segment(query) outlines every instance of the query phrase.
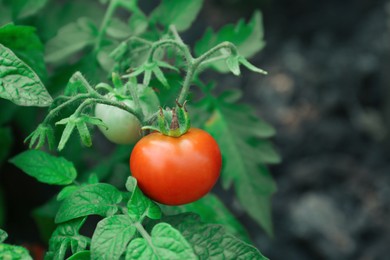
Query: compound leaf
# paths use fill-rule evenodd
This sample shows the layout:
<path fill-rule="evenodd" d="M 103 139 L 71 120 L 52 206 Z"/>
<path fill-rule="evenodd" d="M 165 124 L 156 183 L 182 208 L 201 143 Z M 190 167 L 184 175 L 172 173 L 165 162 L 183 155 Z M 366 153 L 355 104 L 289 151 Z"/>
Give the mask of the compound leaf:
<path fill-rule="evenodd" d="M 52 235 L 49 241 L 49 251 L 44 259 L 64 259 L 66 252 L 70 246 L 72 253 L 76 254 L 76 253 L 84 251 L 90 243 L 90 238 L 84 236 L 79 234 L 79 231 L 87 218 L 81 218 L 73 220 L 60 224 L 55 230 Z"/>
<path fill-rule="evenodd" d="M 224 160 L 224 166 L 222 174 L 222 183 L 224 188 L 227 189 L 234 183 L 238 198 L 245 210 L 265 229 L 268 234 L 272 235 L 271 212 L 269 201 L 271 196 L 276 190 L 276 186 L 272 178 L 264 164 L 273 161 L 279 161 L 280 159 L 274 150 L 270 150 L 271 159 L 261 145 L 264 139 L 270 137 L 274 134 L 274 129 L 257 117 L 249 106 L 234 103 L 239 95 L 234 92 L 230 93 L 226 92 L 219 97 L 207 102 L 213 105 L 211 118 L 205 124 L 205 129 L 211 133 L 217 141 L 221 149 Z"/>
<path fill-rule="evenodd" d="M 213 32 L 213 29 L 208 29 L 200 40 L 195 45 L 194 51 L 196 55 L 200 56 L 208 50 L 222 42 L 227 41 L 231 42 L 237 46 L 240 55 L 246 58 L 251 57 L 259 51 L 265 46 L 262 20 L 262 16 L 260 12 L 256 11 L 249 22 L 245 24 L 244 20 L 240 20 L 236 25 L 231 24 L 225 26 L 217 32 Z M 214 68 L 220 72 L 225 73 L 230 70 L 224 61 L 212 63 L 213 68 Z"/>

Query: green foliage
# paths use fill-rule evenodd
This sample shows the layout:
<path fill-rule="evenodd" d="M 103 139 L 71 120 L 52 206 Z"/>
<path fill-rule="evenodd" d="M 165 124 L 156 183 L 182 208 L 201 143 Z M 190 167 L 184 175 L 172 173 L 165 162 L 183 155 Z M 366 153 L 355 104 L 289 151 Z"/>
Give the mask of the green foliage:
<path fill-rule="evenodd" d="M 52 99 L 39 78 L 33 70 L 16 56 L 10 49 L 1 44 L 0 45 L 0 97 L 11 101 L 18 105 L 25 106 L 50 106 Z"/>
<path fill-rule="evenodd" d="M 222 177 L 222 184 L 226 190 L 234 183 L 238 198 L 242 205 L 253 218 L 258 221 L 269 234 L 272 234 L 272 229 L 269 199 L 276 190 L 276 186 L 271 176 L 268 171 L 264 166 L 265 163 L 275 163 L 281 161 L 278 155 L 264 138 L 268 138 L 274 134 L 274 129 L 270 126 L 255 116 L 254 112 L 249 106 L 236 104 L 237 99 L 241 96 L 235 92 L 226 92 L 217 98 L 210 96 L 210 101 L 204 100 L 203 103 L 207 105 L 213 104 L 207 108 L 212 113 L 212 117 L 205 123 L 205 128 L 214 136 L 221 148 L 224 159 L 224 165 Z M 266 144 L 271 153 L 263 153 L 258 147 Z"/>
<path fill-rule="evenodd" d="M 208 224 L 202 223 L 197 215 L 189 213 L 165 217 L 163 220 L 170 224 L 182 233 L 185 238 L 190 244 L 195 245 L 194 249 L 199 259 L 249 259 L 247 260 L 257 259 L 261 260 L 266 259 L 257 249 L 234 237 L 225 231 L 223 227 L 219 225 Z"/>
<path fill-rule="evenodd" d="M 150 236 L 151 237 L 137 238 L 131 241 L 127 249 L 126 255 L 126 259 L 197 259 L 192 247 L 190 245 L 182 235 L 182 234 L 167 223 L 159 223 L 153 227 Z"/>
<path fill-rule="evenodd" d="M 150 21 L 154 23 L 158 23 L 166 27 L 173 25 L 177 28 L 178 31 L 184 31 L 189 28 L 192 23 L 196 17 L 201 8 L 203 4 L 203 0 L 182 1 L 168 0 L 163 0 L 158 7 L 156 7 L 149 17 Z"/>
<path fill-rule="evenodd" d="M 37 150 L 28 150 L 11 159 L 10 161 L 29 175 L 37 179 L 38 181 L 49 184 L 62 185 L 66 185 L 72 183 L 77 176 L 77 172 L 72 163 L 61 157 L 55 157 L 48 154 L 44 152 Z"/>
<path fill-rule="evenodd" d="M 66 61 L 68 57 L 78 52 L 88 46 L 93 44 L 97 35 L 98 31 L 96 27 L 92 21 L 87 18 L 80 18 L 75 22 L 67 25 L 63 27 L 59 30 L 57 35 L 47 43 L 46 47 L 46 51 L 45 60 L 50 63 L 58 64 Z"/>
<path fill-rule="evenodd" d="M 250 243 L 250 239 L 248 233 L 242 225 L 218 198 L 218 197 L 212 194 L 209 194 L 201 199 L 192 203 L 179 206 L 175 207 L 165 206 L 162 205 L 163 212 L 168 215 L 176 215 L 182 213 L 191 212 L 195 213 L 200 216 L 203 221 L 207 223 L 218 224 L 224 226 L 226 230 L 230 233 L 246 242 Z"/>
<path fill-rule="evenodd" d="M 281 159 L 269 140 L 275 133 L 274 129 L 259 118 L 249 106 L 238 103 L 240 91 L 227 91 L 216 97 L 211 86 L 202 82 L 201 72 L 210 67 L 222 73 L 230 72 L 239 77 L 242 65 L 253 72 L 267 74 L 247 60 L 264 47 L 261 11 L 256 11 L 247 23 L 241 20 L 234 25 L 226 25 L 216 32 L 208 28 L 193 50 L 181 38 L 179 33 L 188 30 L 202 8 L 203 0 L 184 1 L 163 0 L 150 12 L 144 12 L 135 0 L 93 0 L 62 2 L 42 0 L 17 0 L 13 1 L 0 1 L 0 23 L 13 22 L 0 27 L 0 97 L 14 102 L 3 103 L 10 115 L 0 115 L 0 164 L 6 159 L 12 146 L 12 135 L 7 124 L 12 118 L 15 105 L 26 106 L 50 107 L 44 119 L 26 139 L 30 148 L 42 148 L 47 144 L 50 151 L 56 148 L 71 161 L 36 150 L 27 150 L 8 161 L 42 183 L 62 186 L 61 191 L 44 205 L 32 212 L 43 238 L 48 240 L 50 232 L 48 259 L 63 259 L 71 253 L 71 259 L 266 259 L 258 250 L 249 244 L 250 240 L 244 228 L 216 196 L 210 195 L 196 202 L 178 207 L 159 206 L 143 194 L 135 179 L 131 177 L 124 181 L 130 172 L 120 167 L 127 166 L 131 146 L 117 147 L 113 153 L 101 155 L 83 147 L 75 148 L 73 135 L 77 134 L 85 147 L 93 146 L 93 126 L 108 127 L 93 114 L 96 104 L 115 107 L 135 116 L 142 125 L 152 130 L 160 123 L 169 131 L 175 108 L 183 134 L 190 126 L 184 102 L 189 101 L 196 112 L 194 121 L 211 133 L 220 145 L 223 157 L 222 185 L 225 190 L 234 187 L 238 200 L 247 213 L 263 227 L 268 234 L 272 234 L 270 198 L 277 188 L 267 169 L 267 164 L 278 163 Z M 0 253 L 12 259 L 31 259 L 25 249 L 0 243 Z M 80 234 L 80 230 L 91 215 L 98 215 L 102 218 L 97 224 L 91 237 Z M 114 173 L 116 168 L 122 169 L 120 181 Z M 166 120 L 161 122 L 159 103 L 164 109 L 162 113 Z M 124 99 L 134 103 L 134 107 L 126 106 Z M 199 91 L 190 92 L 190 87 L 199 87 Z M 0 238 L 5 239 L 5 233 L 0 233 Z M 78 164 L 85 164 L 83 168 L 79 169 Z M 47 90 L 54 96 L 54 101 Z"/>
<path fill-rule="evenodd" d="M 217 32 L 213 32 L 211 28 L 207 30 L 201 39 L 196 44 L 194 49 L 196 54 L 200 55 L 212 47 L 225 41 L 233 42 L 237 46 L 239 54 L 246 58 L 250 58 L 264 47 L 265 43 L 263 37 L 264 36 L 262 24 L 262 17 L 260 12 L 256 11 L 249 22 L 245 24 L 244 20 L 240 20 L 236 25 L 226 25 Z M 224 73 L 228 72 L 229 70 L 225 63 L 221 61 L 211 65 L 218 71 Z"/>
<path fill-rule="evenodd" d="M 0 256 L 4 259 L 26 260 L 32 260 L 31 256 L 29 255 L 28 250 L 22 247 L 13 245 L 5 244 L 4 241 L 8 236 L 6 232 L 4 230 L 0 229 Z"/>
<path fill-rule="evenodd" d="M 117 204 L 122 201 L 122 196 L 120 192 L 114 187 L 108 184 L 102 183 L 94 184 L 87 185 L 81 188 L 73 193 L 67 198 L 63 201 L 60 207 L 56 216 L 55 222 L 60 223 L 68 221 L 73 219 L 90 215 L 94 214 L 104 216 L 110 216 L 115 214 L 119 209 Z"/>
<path fill-rule="evenodd" d="M 115 215 L 106 218 L 100 221 L 97 226 L 91 241 L 91 252 L 92 250 L 91 259 L 119 259 L 120 257 L 125 251 L 128 244 L 134 237 L 136 233 L 136 228 L 132 225 L 133 221 L 129 217 L 125 215 Z"/>
<path fill-rule="evenodd" d="M 58 226 L 53 233 L 49 242 L 49 250 L 46 256 L 48 260 L 49 259 L 64 259 L 67 250 L 70 248 L 73 254 L 80 252 L 87 248 L 90 243 L 90 238 L 80 235 L 79 231 L 87 218 L 78 218 L 59 225 Z"/>
<path fill-rule="evenodd" d="M 13 15 L 15 19 L 22 19 L 36 14 L 47 4 L 48 0 L 13 0 L 12 3 L 13 11 Z"/>
<path fill-rule="evenodd" d="M 44 46 L 41 42 L 36 32 L 36 28 L 29 26 L 24 26 L 18 25 L 8 24 L 0 27 L 0 43 L 12 50 L 16 56 L 26 63 L 30 67 L 34 70 L 42 81 L 47 81 L 47 73 L 44 61 Z"/>

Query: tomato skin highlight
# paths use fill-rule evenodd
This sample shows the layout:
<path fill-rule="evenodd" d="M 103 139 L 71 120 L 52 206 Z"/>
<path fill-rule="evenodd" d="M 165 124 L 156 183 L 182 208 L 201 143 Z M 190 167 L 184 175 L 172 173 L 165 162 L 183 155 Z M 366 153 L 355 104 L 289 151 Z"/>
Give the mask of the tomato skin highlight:
<path fill-rule="evenodd" d="M 152 133 L 142 138 L 135 146 L 130 157 L 130 169 L 133 177 L 137 179 L 138 185 L 143 192 L 152 199 L 160 203 L 168 205 L 180 205 L 190 203 L 199 199 L 208 193 L 215 184 L 219 177 L 222 165 L 222 159 L 220 150 L 217 143 L 212 136 L 203 130 L 195 128 L 191 128 L 188 132 L 179 137 L 174 137 L 166 136 L 160 133 Z"/>

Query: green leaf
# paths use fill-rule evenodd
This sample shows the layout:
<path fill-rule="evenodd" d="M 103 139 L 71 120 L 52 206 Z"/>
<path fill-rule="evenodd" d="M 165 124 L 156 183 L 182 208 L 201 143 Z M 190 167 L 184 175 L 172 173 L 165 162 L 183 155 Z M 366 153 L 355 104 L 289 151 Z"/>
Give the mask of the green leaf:
<path fill-rule="evenodd" d="M 145 238 L 137 238 L 131 241 L 127 249 L 126 260 L 131 259 L 162 259 L 160 260 L 168 259 L 166 260 L 175 259 L 198 259 L 194 253 L 193 249 L 188 243 L 184 237 L 180 233 L 180 232 L 167 223 L 160 223 L 155 225 L 151 233 L 151 237 L 146 240 Z"/>
<path fill-rule="evenodd" d="M 240 73 L 239 61 L 239 57 L 237 57 L 229 56 L 226 60 L 226 64 L 228 68 L 234 75 L 239 76 L 241 72 Z"/>
<path fill-rule="evenodd" d="M 12 2 L 14 18 L 15 16 L 17 19 L 21 19 L 34 15 L 38 12 L 47 4 L 48 0 L 13 0 Z"/>
<path fill-rule="evenodd" d="M 265 71 L 259 68 L 258 68 L 252 64 L 247 60 L 244 57 L 240 56 L 239 58 L 239 62 L 243 65 L 248 69 L 254 72 L 263 74 L 267 75 L 269 73 Z"/>
<path fill-rule="evenodd" d="M 91 255 L 90 251 L 86 250 L 85 251 L 81 251 L 75 254 L 68 258 L 66 259 L 69 260 L 89 260 L 91 259 Z"/>
<path fill-rule="evenodd" d="M 91 241 L 91 259 L 119 259 L 121 255 L 125 252 L 127 246 L 130 241 L 134 236 L 136 232 L 136 229 L 133 225 L 133 223 L 129 217 L 124 215 L 115 215 L 104 219 L 99 222 L 96 228 Z"/>
<path fill-rule="evenodd" d="M 130 30 L 129 30 L 132 35 L 139 35 L 145 31 L 147 29 L 148 25 L 148 20 L 146 16 L 142 13 L 138 12 L 140 13 L 133 13 L 128 23 L 129 23 Z"/>
<path fill-rule="evenodd" d="M 39 149 L 44 146 L 44 145 L 47 140 L 49 148 L 51 151 L 54 147 L 54 132 L 53 128 L 49 125 L 44 124 L 42 123 L 23 141 L 26 142 L 24 143 L 29 142 L 29 147 L 30 149 L 35 146 L 36 149 Z"/>
<path fill-rule="evenodd" d="M 244 20 L 241 20 L 235 25 L 230 24 L 225 26 L 217 32 L 213 32 L 213 29 L 208 29 L 200 40 L 196 43 L 194 48 L 195 54 L 199 56 L 220 43 L 227 41 L 231 42 L 237 46 L 240 56 L 247 58 L 251 57 L 259 51 L 265 46 L 262 20 L 262 16 L 260 12 L 256 11 L 249 22 L 245 24 Z M 220 72 L 225 73 L 229 71 L 229 69 L 223 61 L 212 63 L 214 68 Z"/>
<path fill-rule="evenodd" d="M 26 248 L 19 246 L 10 245 L 6 244 L 0 244 L 0 255 L 2 258 L 3 259 L 13 259 L 18 260 L 16 259 L 25 260 L 32 260 L 31 256 L 30 256 L 28 251 Z"/>
<path fill-rule="evenodd" d="M 97 54 L 97 59 L 101 68 L 108 72 L 116 71 L 115 70 L 115 62 L 113 58 L 110 55 L 116 46 L 116 44 L 112 43 L 111 44 L 100 48 L 99 52 Z"/>
<path fill-rule="evenodd" d="M 120 20 L 116 18 L 112 18 L 109 23 L 106 31 L 107 35 L 115 39 L 122 40 L 127 38 L 131 36 L 131 32 L 129 26 Z"/>
<path fill-rule="evenodd" d="M 83 144 L 88 147 L 92 146 L 92 138 L 88 129 L 85 118 L 76 123 L 76 126 Z M 84 117 L 89 118 L 86 115 L 82 117 Z M 96 121 L 101 123 L 103 122 L 101 121 Z"/>
<path fill-rule="evenodd" d="M 0 44 L 2 44 L 13 51 L 16 55 L 19 58 L 23 61 L 37 73 L 41 80 L 46 81 L 47 77 L 47 73 L 44 60 L 44 47 L 41 41 L 36 33 L 36 29 L 34 27 L 8 24 L 0 28 Z"/>
<path fill-rule="evenodd" d="M 169 223 L 183 234 L 185 238 L 192 246 L 199 259 L 227 259 L 260 260 L 266 260 L 267 258 L 262 255 L 256 248 L 238 239 L 232 235 L 226 232 L 224 228 L 220 225 L 206 224 L 199 221 L 199 217 L 193 214 L 182 214 L 173 216 L 162 219 Z"/>
<path fill-rule="evenodd" d="M 232 103 L 238 95 L 225 93 L 218 98 L 205 102 L 214 105 L 211 118 L 205 123 L 205 129 L 211 133 L 218 143 L 222 152 L 224 165 L 222 175 L 221 173 L 223 188 L 228 189 L 233 183 L 239 200 L 242 205 L 249 214 L 252 217 L 265 229 L 268 234 L 272 235 L 271 212 L 269 201 L 271 196 L 276 190 L 276 186 L 264 163 L 269 162 L 269 157 L 265 156 L 266 151 L 257 149 L 256 145 L 253 145 L 254 140 L 260 140 L 272 136 L 274 133 L 274 129 L 255 116 L 254 112 L 249 106 Z M 274 149 L 269 152 L 275 153 Z M 260 141 L 256 144 L 262 144 Z"/>
<path fill-rule="evenodd" d="M 219 224 L 224 226 L 228 232 L 241 239 L 247 242 L 251 241 L 247 232 L 244 227 L 216 196 L 210 193 L 201 199 L 197 201 L 192 203 L 174 207 L 170 206 L 161 206 L 163 211 L 167 215 L 175 215 L 181 213 L 189 212 L 193 212 L 200 216 L 203 222 L 214 224 Z"/>
<path fill-rule="evenodd" d="M 65 199 L 61 205 L 60 209 L 58 211 L 55 221 L 57 223 L 61 223 L 73 219 L 89 215 L 99 215 L 104 217 L 114 215 L 118 210 L 118 206 L 117 204 L 121 202 L 122 198 L 121 194 L 114 186 L 107 184 L 101 183 L 93 184 L 87 185 L 74 192 L 71 196 Z"/>
<path fill-rule="evenodd" d="M 0 229 L 0 243 L 2 243 L 7 239 L 8 235 L 5 230 Z"/>
<path fill-rule="evenodd" d="M 71 96 L 73 96 L 82 93 L 87 93 L 87 87 L 84 82 L 88 82 L 87 81 L 82 74 L 78 71 L 74 73 L 69 80 L 64 91 L 64 95 Z"/>
<path fill-rule="evenodd" d="M 37 179 L 38 181 L 49 184 L 61 185 L 65 185 L 69 184 L 73 182 L 77 176 L 77 172 L 72 163 L 61 157 L 56 157 L 48 154 L 42 151 L 36 150 L 28 150 L 21 153 L 11 159 L 10 162 L 22 170 L 27 174 Z"/>
<path fill-rule="evenodd" d="M 72 253 L 76 253 L 84 251 L 90 243 L 90 238 L 80 235 L 79 231 L 87 218 L 79 218 L 59 225 L 53 233 L 49 241 L 49 251 L 47 254 L 47 259 L 64 259 L 66 253 L 68 248 L 71 248 Z"/>
<path fill-rule="evenodd" d="M 46 61 L 50 63 L 58 64 L 66 61 L 69 57 L 85 48 L 86 47 L 94 44 L 98 31 L 94 23 L 87 18 L 80 18 L 75 22 L 67 25 L 63 27 L 59 30 L 57 35 L 47 43 L 46 48 Z"/>
<path fill-rule="evenodd" d="M 0 127 L 0 166 L 7 157 L 10 151 L 13 141 L 13 136 L 10 128 L 6 128 Z"/>
<path fill-rule="evenodd" d="M 71 117 L 65 118 L 55 123 L 57 125 L 62 125 L 62 124 L 66 125 L 61 137 L 60 141 L 58 145 L 58 150 L 61 151 L 65 146 L 65 145 L 68 141 L 76 125 L 78 118 L 74 115 L 69 116 Z"/>
<path fill-rule="evenodd" d="M 131 197 L 127 204 L 128 214 L 131 219 L 135 222 L 137 221 L 142 222 L 143 218 L 147 216 L 152 219 L 159 219 L 161 216 L 161 211 L 159 207 L 155 203 L 145 196 L 137 186 L 137 182 L 135 178 L 129 177 L 126 183 L 127 190 L 131 192 Z"/>
<path fill-rule="evenodd" d="M 0 44 L 0 97 L 11 101 L 18 105 L 25 106 L 48 106 L 52 103 L 52 99 L 39 78 L 31 68 L 22 61 L 9 49 Z"/>
<path fill-rule="evenodd" d="M 281 162 L 281 158 L 277 151 L 275 149 L 273 145 L 270 141 L 262 139 L 258 140 L 253 140 L 252 146 L 256 149 L 257 153 L 256 153 L 263 163 L 270 164 L 276 164 Z"/>
<path fill-rule="evenodd" d="M 174 0 L 162 0 L 159 6 L 154 9 L 149 18 L 151 22 L 162 24 L 163 26 L 168 27 L 171 25 L 174 25 L 178 31 L 184 31 L 189 28 L 197 16 L 203 4 L 203 0 L 180 1 Z"/>
<path fill-rule="evenodd" d="M 72 185 L 71 185 L 63 188 L 57 195 L 57 200 L 60 201 L 61 201 L 67 198 L 76 191 L 80 188 L 80 186 Z"/>

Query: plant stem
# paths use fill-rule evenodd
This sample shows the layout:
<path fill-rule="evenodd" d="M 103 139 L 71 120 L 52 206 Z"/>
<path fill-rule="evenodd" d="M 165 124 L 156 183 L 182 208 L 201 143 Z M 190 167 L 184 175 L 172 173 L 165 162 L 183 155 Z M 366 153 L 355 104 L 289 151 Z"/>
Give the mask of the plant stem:
<path fill-rule="evenodd" d="M 155 247 L 152 241 L 152 239 L 150 235 L 147 232 L 140 222 L 135 222 L 134 225 L 135 226 L 137 230 L 145 240 L 150 246 L 150 247 L 153 251 L 155 255 L 159 255 L 158 254 L 155 250 Z"/>
<path fill-rule="evenodd" d="M 108 24 L 116 9 L 118 5 L 117 2 L 117 0 L 111 0 L 108 7 L 103 19 L 103 20 L 99 29 L 99 34 L 98 34 L 94 48 L 94 51 L 96 51 L 100 49 L 102 40 L 108 26 Z"/>
<path fill-rule="evenodd" d="M 184 45 L 184 43 L 182 39 L 178 33 L 176 27 L 173 25 L 172 24 L 169 28 L 175 39 L 179 42 Z"/>
<path fill-rule="evenodd" d="M 189 90 L 193 77 L 194 74 L 196 70 L 195 64 L 194 63 L 190 63 L 188 67 L 187 73 L 185 77 L 185 78 L 181 91 L 179 95 L 178 102 L 179 104 L 183 104 L 187 97 Z"/>
<path fill-rule="evenodd" d="M 229 49 L 231 52 L 233 56 L 234 56 L 238 55 L 238 51 L 236 47 L 233 43 L 229 42 L 222 42 L 197 58 L 195 59 L 194 63 L 198 66 L 203 62 L 207 60 L 211 56 L 222 49 Z"/>
<path fill-rule="evenodd" d="M 129 81 L 125 85 L 126 88 L 128 85 L 129 92 L 130 90 L 130 95 L 131 95 L 135 105 L 137 111 L 142 110 L 138 94 L 135 88 L 136 88 L 137 84 L 134 84 Z"/>
<path fill-rule="evenodd" d="M 76 110 L 74 114 L 79 115 L 82 111 L 84 109 L 89 105 L 91 104 L 98 103 L 106 105 L 113 106 L 126 111 L 129 113 L 133 114 L 141 123 L 143 119 L 139 112 L 129 107 L 123 103 L 122 102 L 114 101 L 109 99 L 103 98 L 105 99 L 97 98 L 88 98 L 90 99 L 86 99 Z"/>
<path fill-rule="evenodd" d="M 95 91 L 95 90 L 82 75 L 78 70 L 74 75 L 74 76 L 77 80 L 81 81 L 84 86 L 86 87 L 87 91 L 91 93 L 97 94 L 99 93 Z"/>
<path fill-rule="evenodd" d="M 149 56 L 148 61 L 149 63 L 153 62 L 154 56 L 156 51 L 160 48 L 166 45 L 171 45 L 177 47 L 183 54 L 187 62 L 188 63 L 189 63 L 193 62 L 193 58 L 188 47 L 184 44 L 180 43 L 176 40 L 169 39 L 167 40 L 162 40 L 157 42 L 152 45 Z"/>
<path fill-rule="evenodd" d="M 238 55 L 238 52 L 236 46 L 230 42 L 223 42 L 214 47 L 202 55 L 195 59 L 192 58 L 191 62 L 188 67 L 187 73 L 185 79 L 179 96 L 178 101 L 181 104 L 185 101 L 189 91 L 191 83 L 195 74 L 195 73 L 204 62 L 208 62 L 210 60 L 210 56 L 214 55 L 214 54 L 222 49 L 228 49 L 231 51 L 232 55 Z"/>
<path fill-rule="evenodd" d="M 47 124 L 60 110 L 69 105 L 81 99 L 87 98 L 91 95 L 89 94 L 80 94 L 56 107 L 54 109 L 50 110 L 48 114 L 45 118 L 43 122 L 45 124 Z"/>

